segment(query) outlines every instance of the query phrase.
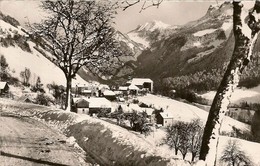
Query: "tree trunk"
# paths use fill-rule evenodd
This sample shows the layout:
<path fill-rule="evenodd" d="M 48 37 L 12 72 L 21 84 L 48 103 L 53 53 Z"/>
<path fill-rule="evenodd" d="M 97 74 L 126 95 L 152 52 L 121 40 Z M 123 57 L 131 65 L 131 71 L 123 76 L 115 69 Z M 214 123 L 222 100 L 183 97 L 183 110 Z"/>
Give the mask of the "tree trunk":
<path fill-rule="evenodd" d="M 199 159 L 204 160 L 206 164 L 211 166 L 216 165 L 216 160 L 217 148 L 219 136 L 220 129 L 222 121 L 230 101 L 231 96 L 235 88 L 237 87 L 239 79 L 239 75 L 247 65 L 249 63 L 252 52 L 257 36 L 258 31 L 250 27 L 251 20 L 256 18 L 251 18 L 247 21 L 248 25 L 246 23 L 246 16 L 251 15 L 243 10 L 243 5 L 239 2 L 233 2 L 234 7 L 233 8 L 233 30 L 235 38 L 235 47 L 231 59 L 217 92 L 212 104 L 208 117 L 204 131 Z M 257 13 L 260 11 L 258 9 Z"/>
<path fill-rule="evenodd" d="M 175 147 L 175 155 L 179 154 L 178 153 L 178 148 Z"/>
<path fill-rule="evenodd" d="M 67 81 L 66 92 L 66 97 L 65 106 L 65 110 L 66 112 L 70 112 L 71 110 L 71 89 L 72 79 L 69 77 L 67 77 Z"/>
<path fill-rule="evenodd" d="M 191 160 L 193 163 L 196 156 L 196 153 L 192 153 L 192 158 Z"/>

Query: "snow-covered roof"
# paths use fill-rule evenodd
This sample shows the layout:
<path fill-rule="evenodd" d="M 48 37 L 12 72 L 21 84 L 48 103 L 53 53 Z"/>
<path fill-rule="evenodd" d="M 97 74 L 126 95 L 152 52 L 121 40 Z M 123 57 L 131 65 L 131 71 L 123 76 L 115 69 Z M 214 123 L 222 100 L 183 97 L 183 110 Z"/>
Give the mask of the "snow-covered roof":
<path fill-rule="evenodd" d="M 77 84 L 76 86 L 80 88 L 84 88 L 89 86 L 86 84 Z"/>
<path fill-rule="evenodd" d="M 106 90 L 103 92 L 104 96 L 115 96 L 115 93 L 113 91 L 109 90 Z"/>
<path fill-rule="evenodd" d="M 119 89 L 121 91 L 127 91 L 128 89 L 128 87 L 126 86 L 120 86 Z"/>
<path fill-rule="evenodd" d="M 165 119 L 174 118 L 172 114 L 165 112 L 160 113 L 160 115 Z"/>
<path fill-rule="evenodd" d="M 99 84 L 99 89 L 108 89 L 109 91 L 110 87 L 108 85 L 102 84 L 100 86 Z"/>
<path fill-rule="evenodd" d="M 143 108 L 144 112 L 148 113 L 146 114 L 150 116 L 151 116 L 154 111 L 154 109 L 152 108 Z"/>
<path fill-rule="evenodd" d="M 74 103 L 76 103 L 82 98 L 78 98 L 74 97 L 73 99 Z"/>
<path fill-rule="evenodd" d="M 143 85 L 145 83 L 153 83 L 153 81 L 151 79 L 147 78 L 134 78 L 131 80 L 127 82 L 130 83 L 134 85 Z"/>
<path fill-rule="evenodd" d="M 0 89 L 4 89 L 7 84 L 8 86 L 7 82 L 0 82 Z"/>
<path fill-rule="evenodd" d="M 139 90 L 139 88 L 135 85 L 131 84 L 129 87 L 129 90 Z"/>
<path fill-rule="evenodd" d="M 90 105 L 89 103 L 89 108 L 111 108 L 112 106 L 110 101 L 105 98 L 86 98 L 85 100 L 89 101 Z"/>
<path fill-rule="evenodd" d="M 92 90 L 83 90 L 82 94 L 83 93 L 92 93 Z"/>

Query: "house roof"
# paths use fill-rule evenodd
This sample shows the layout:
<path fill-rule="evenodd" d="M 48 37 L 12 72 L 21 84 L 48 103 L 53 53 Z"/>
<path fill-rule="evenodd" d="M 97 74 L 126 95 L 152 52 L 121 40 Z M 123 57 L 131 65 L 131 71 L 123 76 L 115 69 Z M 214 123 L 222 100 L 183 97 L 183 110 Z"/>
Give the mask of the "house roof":
<path fill-rule="evenodd" d="M 121 91 L 127 91 L 128 89 L 128 87 L 126 86 L 120 86 L 119 89 Z"/>
<path fill-rule="evenodd" d="M 21 96 L 18 100 L 19 101 L 27 101 L 25 100 L 33 101 L 29 96 L 25 95 Z"/>
<path fill-rule="evenodd" d="M 92 90 L 83 90 L 82 93 L 92 93 Z"/>
<path fill-rule="evenodd" d="M 161 112 L 160 114 L 162 117 L 162 118 L 166 119 L 173 118 L 173 115 L 169 113 L 165 112 Z"/>
<path fill-rule="evenodd" d="M 130 83 L 134 85 L 143 85 L 145 83 L 153 83 L 153 81 L 149 78 L 133 78 L 133 79 L 127 82 L 128 83 Z"/>
<path fill-rule="evenodd" d="M 94 98 L 86 98 L 85 100 L 89 101 L 90 105 L 89 103 L 89 108 L 111 108 L 112 106 L 111 102 L 105 98 L 101 97 L 103 98 L 96 98 L 92 97 Z"/>
<path fill-rule="evenodd" d="M 0 82 L 0 89 L 4 89 L 6 85 L 8 86 L 7 82 Z"/>
<path fill-rule="evenodd" d="M 151 116 L 154 111 L 154 109 L 152 108 L 142 108 L 144 111 L 145 113 L 146 111 L 147 115 Z"/>
<path fill-rule="evenodd" d="M 139 88 L 135 85 L 131 84 L 129 87 L 129 90 L 139 90 Z"/>
<path fill-rule="evenodd" d="M 75 86 L 82 88 L 88 87 L 90 85 L 86 84 L 78 84 Z"/>
<path fill-rule="evenodd" d="M 83 101 L 87 101 L 89 104 L 89 108 L 111 108 L 112 106 L 111 102 L 105 98 L 101 97 L 102 98 L 98 97 L 100 98 L 94 97 L 92 97 L 88 98 L 85 97 L 81 98 L 75 98 L 73 99 L 75 103 L 79 103 Z"/>
<path fill-rule="evenodd" d="M 115 93 L 113 91 L 109 90 L 106 90 L 103 92 L 104 96 L 115 96 Z"/>

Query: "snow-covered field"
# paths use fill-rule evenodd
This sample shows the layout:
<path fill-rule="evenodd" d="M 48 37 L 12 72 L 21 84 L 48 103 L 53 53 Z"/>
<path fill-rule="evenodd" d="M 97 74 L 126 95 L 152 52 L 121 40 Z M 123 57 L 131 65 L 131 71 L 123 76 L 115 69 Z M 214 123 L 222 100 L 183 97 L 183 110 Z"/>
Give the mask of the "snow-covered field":
<path fill-rule="evenodd" d="M 260 86 L 255 87 L 250 89 L 243 88 L 239 88 L 235 89 L 234 93 L 232 95 L 231 99 L 231 103 L 233 103 L 238 104 L 244 101 L 248 102 L 249 103 L 259 103 L 260 101 Z M 216 93 L 215 91 L 210 91 L 206 93 L 200 96 L 211 101 L 213 100 Z"/>
<path fill-rule="evenodd" d="M 157 109 L 163 108 L 164 111 L 169 113 L 174 116 L 174 120 L 189 122 L 193 119 L 199 118 L 200 119 L 204 122 L 206 122 L 208 114 L 207 112 L 203 110 L 192 105 L 181 102 L 165 97 L 148 94 L 147 96 L 142 96 L 138 97 L 138 100 L 147 104 L 153 106 Z M 232 127 L 233 126 L 244 131 L 248 131 L 250 130 L 250 126 L 228 117 L 224 117 L 223 123 L 220 131 L 224 131 L 229 132 L 233 130 Z"/>

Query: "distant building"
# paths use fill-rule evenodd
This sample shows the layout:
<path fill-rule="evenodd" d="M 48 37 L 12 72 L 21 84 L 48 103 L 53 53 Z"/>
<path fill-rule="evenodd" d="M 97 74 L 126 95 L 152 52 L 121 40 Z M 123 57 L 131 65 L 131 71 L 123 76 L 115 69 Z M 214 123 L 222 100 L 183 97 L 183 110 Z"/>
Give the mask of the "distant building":
<path fill-rule="evenodd" d="M 112 105 L 110 101 L 105 98 L 101 97 L 97 98 L 92 97 L 94 98 L 90 98 L 86 100 L 89 101 L 89 114 L 91 115 L 99 113 L 101 110 L 105 110 L 109 112 L 111 112 L 112 108 Z"/>
<path fill-rule="evenodd" d="M 129 93 L 132 95 L 137 95 L 137 94 L 139 90 L 139 88 L 135 85 L 131 84 L 128 88 L 129 89 Z"/>
<path fill-rule="evenodd" d="M 76 112 L 80 114 L 89 114 L 89 101 L 85 100 L 87 99 L 82 98 L 75 101 L 75 106 L 77 111 Z"/>
<path fill-rule="evenodd" d="M 29 96 L 28 95 L 24 95 L 22 96 L 17 100 L 19 101 L 29 103 L 33 103 L 33 99 Z"/>
<path fill-rule="evenodd" d="M 113 91 L 109 90 L 105 90 L 103 93 L 103 96 L 107 99 L 111 101 L 117 100 L 116 99 L 116 95 Z"/>
<path fill-rule="evenodd" d="M 76 110 L 77 113 L 82 114 L 89 114 L 91 115 L 99 113 L 101 110 L 105 110 L 109 112 L 112 110 L 112 105 L 110 101 L 105 98 L 101 97 L 93 97 L 87 98 L 83 97 L 85 98 L 74 98 L 73 100 L 74 106 Z"/>
<path fill-rule="evenodd" d="M 0 94 L 1 96 L 6 95 L 9 93 L 9 88 L 10 90 L 9 86 L 7 82 L 0 82 Z"/>
<path fill-rule="evenodd" d="M 86 89 L 82 91 L 81 94 L 87 97 L 91 97 L 92 95 L 92 90 L 91 90 Z"/>
<path fill-rule="evenodd" d="M 128 91 L 129 89 L 128 88 L 130 87 L 126 86 L 120 86 L 118 90 L 119 91 L 121 91 L 124 96 L 128 95 Z"/>
<path fill-rule="evenodd" d="M 157 124 L 162 124 L 160 125 L 165 126 L 173 124 L 173 121 L 174 117 L 170 114 L 165 112 L 161 112 L 157 118 Z"/>
<path fill-rule="evenodd" d="M 127 84 L 128 85 L 134 85 L 138 87 L 140 89 L 146 89 L 151 92 L 153 92 L 153 81 L 151 79 L 147 78 L 133 78 L 133 79 L 128 81 Z"/>

